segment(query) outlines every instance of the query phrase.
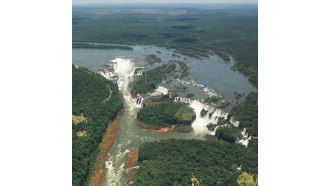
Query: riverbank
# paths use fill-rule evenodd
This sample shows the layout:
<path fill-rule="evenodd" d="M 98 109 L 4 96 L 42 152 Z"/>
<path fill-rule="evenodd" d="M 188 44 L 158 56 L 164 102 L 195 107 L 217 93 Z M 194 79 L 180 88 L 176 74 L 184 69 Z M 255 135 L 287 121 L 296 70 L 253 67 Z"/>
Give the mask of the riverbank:
<path fill-rule="evenodd" d="M 160 129 L 153 128 L 148 126 L 140 121 L 139 121 L 136 117 L 135 122 L 139 128 L 143 129 L 148 130 L 154 133 L 162 133 L 173 132 L 174 130 L 174 125 L 172 128 L 168 127 L 158 128 Z"/>
<path fill-rule="evenodd" d="M 138 153 L 138 149 L 133 149 L 129 152 L 128 157 L 128 158 L 125 163 L 124 168 L 127 175 L 127 184 L 129 184 L 133 181 L 133 177 L 136 171 L 135 167 L 137 168 Z"/>
<path fill-rule="evenodd" d="M 116 138 L 116 134 L 117 132 L 120 128 L 120 121 L 119 123 L 120 115 L 121 115 L 120 113 L 118 118 L 117 116 L 117 119 L 109 123 L 109 124 L 101 143 L 99 147 L 100 149 L 97 159 L 97 162 L 95 166 L 94 170 L 92 174 L 91 180 L 89 185 L 92 186 L 97 186 L 101 185 L 105 169 L 105 162 L 107 154 L 109 150 L 114 143 Z"/>

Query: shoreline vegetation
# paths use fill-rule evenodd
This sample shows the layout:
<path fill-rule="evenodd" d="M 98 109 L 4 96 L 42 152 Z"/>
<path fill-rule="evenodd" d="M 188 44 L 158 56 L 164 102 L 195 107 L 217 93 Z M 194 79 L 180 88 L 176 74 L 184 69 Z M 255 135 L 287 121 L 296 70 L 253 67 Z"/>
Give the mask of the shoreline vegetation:
<path fill-rule="evenodd" d="M 173 132 L 175 128 L 174 127 L 170 128 L 172 127 L 164 127 L 158 128 L 154 128 L 140 121 L 139 121 L 136 117 L 135 122 L 139 128 L 143 129 L 148 130 L 154 133 L 162 133 Z"/>
<path fill-rule="evenodd" d="M 103 44 L 89 43 L 85 43 L 75 42 L 73 43 L 72 44 L 72 48 L 81 48 L 98 49 L 116 49 L 129 50 L 133 50 L 133 48 L 129 46 L 123 45 L 108 44 Z"/>
<path fill-rule="evenodd" d="M 133 168 L 139 165 L 138 164 L 137 162 L 138 160 L 138 151 L 139 153 L 138 149 L 133 148 L 135 149 L 130 150 L 129 154 L 124 166 L 124 170 L 126 171 L 127 177 L 127 184 L 130 184 L 133 180 L 134 174 L 135 174 L 137 170 Z"/>
<path fill-rule="evenodd" d="M 117 119 L 113 121 L 110 122 L 103 137 L 102 141 L 99 146 L 100 150 L 98 155 L 97 157 L 97 161 L 96 163 L 91 177 L 90 186 L 100 186 L 104 175 L 105 169 L 105 163 L 107 154 L 110 149 L 114 143 L 116 139 L 116 134 L 117 132 L 120 128 L 120 124 L 119 120 L 121 114 L 119 114 Z"/>
<path fill-rule="evenodd" d="M 172 103 L 167 101 L 158 102 L 153 105 L 143 107 L 138 113 L 136 119 L 138 124 L 144 128 L 150 129 L 154 132 L 163 132 L 176 131 L 179 133 L 188 133 L 192 131 L 192 127 L 191 125 L 194 120 L 196 116 L 192 109 L 186 105 L 182 103 Z"/>
<path fill-rule="evenodd" d="M 72 73 L 72 153 L 72 185 L 75 186 L 85 185 L 90 183 L 93 172 L 98 163 L 98 158 L 100 151 L 100 146 L 106 133 L 114 140 L 115 138 L 109 134 L 109 124 L 118 117 L 118 113 L 122 110 L 122 99 L 119 93 L 118 86 L 114 83 L 106 79 L 102 76 L 83 67 L 76 68 L 73 64 Z M 114 132 L 119 125 L 111 125 L 111 134 Z M 109 96 L 109 90 L 111 90 L 111 96 Z M 103 165 L 105 163 L 101 161 Z"/>

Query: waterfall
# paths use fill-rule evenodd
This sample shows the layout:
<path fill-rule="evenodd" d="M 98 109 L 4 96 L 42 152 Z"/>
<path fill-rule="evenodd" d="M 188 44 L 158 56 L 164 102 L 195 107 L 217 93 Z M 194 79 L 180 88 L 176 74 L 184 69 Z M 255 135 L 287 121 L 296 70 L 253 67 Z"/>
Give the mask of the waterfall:
<path fill-rule="evenodd" d="M 155 91 L 165 95 L 169 94 L 168 93 L 168 89 L 164 87 L 161 86 L 157 86 L 156 90 Z"/>
<path fill-rule="evenodd" d="M 175 97 L 174 102 L 181 102 L 190 104 L 191 103 L 191 99 L 182 97 Z"/>
<path fill-rule="evenodd" d="M 236 127 L 238 127 L 240 122 L 234 119 L 234 117 L 231 117 L 230 119 L 230 123 Z"/>
<path fill-rule="evenodd" d="M 213 131 L 210 132 L 210 136 L 211 135 L 215 136 L 216 134 L 216 130 L 217 130 L 219 126 L 216 126 Z"/>
<path fill-rule="evenodd" d="M 119 78 L 117 82 L 119 89 L 119 90 L 123 90 L 125 93 L 128 86 L 129 81 L 128 79 L 134 75 L 135 67 L 134 68 L 134 63 L 129 59 L 119 58 L 117 58 L 111 61 L 114 62 L 113 69 L 114 67 L 114 73 L 118 75 Z"/>
<path fill-rule="evenodd" d="M 101 69 L 103 70 L 99 70 L 98 73 L 107 79 L 112 79 L 110 78 L 116 75 L 111 71 L 110 71 L 107 69 Z"/>
<path fill-rule="evenodd" d="M 241 133 L 244 138 L 248 138 L 248 133 L 246 132 L 246 128 L 244 127 L 242 132 Z"/>
<path fill-rule="evenodd" d="M 246 128 L 244 126 L 242 133 L 243 137 L 244 136 L 246 132 Z"/>
<path fill-rule="evenodd" d="M 210 123 L 217 124 L 217 123 L 220 117 L 221 118 L 227 119 L 228 113 L 223 112 L 221 109 L 216 109 L 208 105 L 205 105 L 204 103 L 204 109 L 208 111 L 205 117 L 207 117 L 206 119 L 208 118 Z"/>
<path fill-rule="evenodd" d="M 209 124 L 209 120 L 204 117 L 203 119 L 200 115 L 201 110 L 204 108 L 204 104 L 198 101 L 194 100 L 192 101 L 191 102 L 189 106 L 193 109 L 194 113 L 195 111 L 196 118 L 193 122 L 192 124 L 192 128 L 193 128 L 195 134 L 201 135 L 205 135 L 209 133 L 209 131 L 206 126 Z M 178 100 L 180 100 L 179 97 L 175 97 L 175 101 Z"/>
<path fill-rule="evenodd" d="M 209 105 L 203 103 L 199 100 L 192 100 L 188 98 L 180 97 L 174 97 L 174 102 L 180 102 L 189 103 L 189 107 L 192 108 L 195 113 L 196 117 L 192 124 L 193 129 L 196 134 L 201 134 L 203 135 L 208 134 L 215 135 L 215 133 L 216 129 L 220 126 L 218 126 L 213 130 L 215 131 L 209 131 L 206 126 L 211 123 L 213 124 L 217 124 L 220 117 L 221 118 L 227 119 L 228 115 L 229 114 L 225 112 L 220 109 L 216 109 L 213 107 Z M 206 115 L 202 117 L 201 112 L 203 109 L 207 111 Z M 231 121 L 235 123 L 235 124 L 240 121 L 234 121 L 231 117 Z M 226 123 L 225 126 L 227 125 Z"/>
<path fill-rule="evenodd" d="M 135 106 L 141 108 L 143 107 L 143 103 L 144 99 L 140 94 L 137 94 L 137 95 L 133 100 Z"/>
<path fill-rule="evenodd" d="M 103 64 L 102 69 L 98 69 L 97 72 L 98 73 L 107 79 L 111 79 L 114 75 L 115 76 L 113 65 L 114 64 L 107 64 L 109 65 L 104 65 Z"/>
<path fill-rule="evenodd" d="M 249 140 L 251 140 L 251 135 L 250 137 L 246 139 L 242 139 L 237 142 L 240 143 L 246 147 L 248 147 Z"/>
<path fill-rule="evenodd" d="M 213 107 L 209 105 L 203 103 L 199 100 L 191 100 L 186 98 L 176 97 L 175 96 L 174 101 L 175 102 L 183 102 L 190 103 L 189 107 L 191 107 L 194 111 L 196 115 L 196 118 L 192 124 L 193 129 L 196 134 L 208 134 L 215 135 L 215 130 L 216 130 L 218 126 L 216 127 L 214 131 L 209 131 L 206 126 L 211 123 L 216 125 L 219 119 L 219 118 L 223 118 L 227 119 L 228 113 L 225 112 L 220 109 L 216 109 Z M 202 109 L 206 110 L 207 111 L 206 115 L 202 117 L 200 113 L 201 113 Z M 211 117 L 209 117 L 210 115 L 211 113 Z M 227 125 L 226 123 L 225 126 Z"/>
<path fill-rule="evenodd" d="M 245 127 L 244 129 L 243 127 L 243 131 L 241 133 L 243 137 L 243 139 L 239 140 L 238 143 L 240 143 L 245 146 L 247 147 L 250 140 L 251 140 L 252 136 L 249 136 L 248 138 L 248 134 Z"/>

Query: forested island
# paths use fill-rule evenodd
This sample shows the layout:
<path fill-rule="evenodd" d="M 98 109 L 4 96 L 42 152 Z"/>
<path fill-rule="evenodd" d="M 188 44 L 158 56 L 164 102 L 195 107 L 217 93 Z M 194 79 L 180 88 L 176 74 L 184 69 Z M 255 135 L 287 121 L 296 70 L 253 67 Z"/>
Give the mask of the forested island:
<path fill-rule="evenodd" d="M 85 68 L 74 65 L 72 67 L 72 113 L 73 117 L 72 124 L 72 185 L 76 186 L 85 185 L 88 183 L 97 161 L 97 156 L 99 152 L 99 144 L 107 127 L 109 122 L 117 117 L 118 112 L 122 109 L 122 102 L 117 85 L 100 75 Z"/>
<path fill-rule="evenodd" d="M 161 59 L 156 56 L 157 55 L 151 54 L 153 55 L 147 55 L 145 59 L 147 63 L 150 63 L 148 64 L 152 65 L 156 63 L 161 63 Z"/>
<path fill-rule="evenodd" d="M 140 122 L 140 125 L 145 128 L 151 129 L 170 128 L 176 129 L 179 132 L 192 132 L 191 124 L 196 117 L 194 111 L 186 105 L 182 103 L 163 102 L 159 104 L 159 102 L 155 104 L 150 106 L 144 107 L 138 112 L 137 118 Z"/>

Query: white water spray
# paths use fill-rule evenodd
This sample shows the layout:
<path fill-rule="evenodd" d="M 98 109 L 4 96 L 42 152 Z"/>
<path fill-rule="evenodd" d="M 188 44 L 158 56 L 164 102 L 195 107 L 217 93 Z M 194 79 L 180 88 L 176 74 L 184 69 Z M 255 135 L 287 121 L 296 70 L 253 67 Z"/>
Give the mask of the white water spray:
<path fill-rule="evenodd" d="M 164 87 L 161 86 L 157 86 L 156 90 L 155 91 L 165 95 L 169 94 L 168 93 L 168 89 Z"/>
<path fill-rule="evenodd" d="M 213 131 L 212 130 L 210 134 L 215 136 L 216 134 L 216 130 L 217 130 L 219 126 L 216 126 Z"/>
<path fill-rule="evenodd" d="M 134 106 L 140 108 L 144 107 L 143 106 L 143 103 L 144 99 L 140 94 L 136 94 L 138 95 L 134 98 L 133 103 L 134 101 Z"/>
<path fill-rule="evenodd" d="M 122 92 L 126 103 L 128 104 L 128 108 L 127 113 L 133 113 L 134 111 L 133 99 L 130 93 L 128 87 L 130 81 L 134 74 L 135 69 L 133 60 L 121 58 L 117 58 L 111 61 L 115 63 L 113 66 L 114 72 L 118 77 L 117 83 L 120 91 Z M 124 168 L 125 159 L 126 155 L 129 151 L 129 150 L 122 148 L 122 144 L 118 144 L 116 152 L 105 162 L 107 170 L 106 180 L 105 180 L 107 185 L 121 185 L 120 182 L 125 171 Z M 143 101 L 143 98 L 141 97 L 138 102 L 141 105 Z M 129 143 L 129 140 L 125 141 Z"/>
<path fill-rule="evenodd" d="M 125 93 L 127 93 L 127 91 L 126 91 L 128 87 L 129 79 L 130 78 L 134 75 L 134 69 L 135 71 L 134 64 L 130 59 L 119 58 L 117 58 L 111 61 L 115 63 L 113 67 L 114 69 L 115 74 L 117 74 L 119 78 L 117 82 L 118 84 L 119 90 L 121 90 Z"/>

